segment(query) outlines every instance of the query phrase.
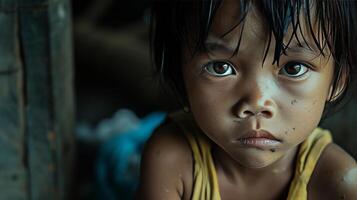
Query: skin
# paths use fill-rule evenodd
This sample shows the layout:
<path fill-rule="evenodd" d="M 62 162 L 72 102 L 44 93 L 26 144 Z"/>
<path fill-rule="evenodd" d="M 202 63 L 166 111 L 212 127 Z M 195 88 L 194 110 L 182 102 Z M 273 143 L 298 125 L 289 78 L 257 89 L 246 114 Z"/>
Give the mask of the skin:
<path fill-rule="evenodd" d="M 212 154 L 214 159 L 222 199 L 234 199 L 238 196 L 243 196 L 247 199 L 285 199 L 292 179 L 295 165 L 294 161 L 298 147 L 318 125 L 326 102 L 331 99 L 331 81 L 333 76 L 334 62 L 332 57 L 324 57 L 317 52 L 292 44 L 286 55 L 282 55 L 279 64 L 272 64 L 274 45 L 269 48 L 266 61 L 262 62 L 266 45 L 266 36 L 265 25 L 258 12 L 254 9 L 248 13 L 242 41 L 238 54 L 231 56 L 238 41 L 240 31 L 239 27 L 231 32 L 223 38 L 219 37 L 235 23 L 239 5 L 233 1 L 225 0 L 219 9 L 213 21 L 212 28 L 207 40 L 209 52 L 201 52 L 193 58 L 186 54 L 183 59 L 184 63 L 182 70 L 191 111 L 199 128 L 212 140 L 213 145 Z M 143 155 L 142 175 L 138 199 L 189 199 L 192 191 L 192 158 L 190 148 L 177 127 L 171 123 L 160 128 L 149 141 Z M 357 193 L 351 190 L 356 183 L 355 177 L 356 161 L 336 145 L 331 143 L 324 151 L 317 165 L 308 187 L 309 199 L 337 199 L 343 197 L 350 199 L 357 198 Z M 266 130 L 279 140 L 279 144 L 273 148 L 262 148 L 248 147 L 237 143 L 237 139 L 242 137 L 250 130 Z M 304 36 L 312 47 L 313 41 L 304 30 Z M 323 177 L 325 173 L 333 174 L 327 179 Z M 295 67 L 300 69 L 288 71 Z M 327 196 L 326 188 L 330 189 Z"/>

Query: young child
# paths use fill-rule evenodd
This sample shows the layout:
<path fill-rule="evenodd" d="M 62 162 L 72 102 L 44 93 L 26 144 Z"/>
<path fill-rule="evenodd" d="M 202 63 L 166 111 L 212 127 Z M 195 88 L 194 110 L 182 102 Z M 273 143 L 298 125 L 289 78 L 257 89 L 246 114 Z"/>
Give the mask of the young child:
<path fill-rule="evenodd" d="M 329 110 L 338 104 L 347 90 L 356 60 L 356 1 L 342 0 L 169 0 L 156 3 L 153 7 L 153 50 L 156 67 L 164 82 L 180 99 L 184 109 L 169 116 L 166 121 L 150 138 L 143 153 L 140 184 L 137 195 L 139 199 L 152 200 L 172 200 L 177 199 L 212 200 L 244 199 L 251 200 L 296 199 L 300 200 L 313 199 L 357 199 L 357 172 L 356 161 L 337 145 L 333 143 L 329 131 L 317 127 L 322 117 L 326 116 Z"/>

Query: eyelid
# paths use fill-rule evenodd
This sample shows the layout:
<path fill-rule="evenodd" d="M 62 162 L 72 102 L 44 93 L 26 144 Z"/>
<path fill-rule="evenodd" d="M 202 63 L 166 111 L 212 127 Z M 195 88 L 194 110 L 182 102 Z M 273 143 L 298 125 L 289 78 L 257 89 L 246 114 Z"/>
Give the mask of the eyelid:
<path fill-rule="evenodd" d="M 235 65 L 233 65 L 230 61 L 226 60 L 210 60 L 210 61 L 202 65 L 200 74 L 202 74 L 206 72 L 213 76 L 218 77 L 223 77 L 231 75 L 233 75 L 237 74 L 236 68 Z M 208 65 L 217 63 L 220 62 L 228 64 L 231 69 L 232 69 L 233 73 L 233 74 L 225 75 L 219 76 L 221 75 L 216 75 L 212 73 L 207 70 L 207 66 L 210 66 Z"/>
<path fill-rule="evenodd" d="M 314 67 L 312 65 L 305 62 L 299 61 L 290 61 L 288 62 L 287 62 L 283 65 L 279 69 L 279 75 L 281 75 L 289 79 L 293 79 L 297 80 L 302 78 L 306 76 L 311 70 L 314 70 Z M 289 64 L 293 64 L 291 63 L 295 63 L 295 65 L 301 65 L 306 68 L 306 72 L 305 72 L 302 74 L 298 76 L 291 76 L 284 74 L 282 74 L 280 73 L 284 68 L 285 67 Z"/>

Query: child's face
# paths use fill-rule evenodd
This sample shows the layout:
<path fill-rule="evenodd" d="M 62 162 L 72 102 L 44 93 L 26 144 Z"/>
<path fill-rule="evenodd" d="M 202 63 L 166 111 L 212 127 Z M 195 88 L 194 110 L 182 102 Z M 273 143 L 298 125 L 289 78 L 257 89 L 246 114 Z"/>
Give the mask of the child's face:
<path fill-rule="evenodd" d="M 237 22 L 238 6 L 236 1 L 224 1 L 215 16 L 207 42 L 207 46 L 211 51 L 207 53 L 199 53 L 192 59 L 184 59 L 183 74 L 191 110 L 199 127 L 219 146 L 241 164 L 250 168 L 259 168 L 272 164 L 303 141 L 319 123 L 329 93 L 334 67 L 333 57 L 323 57 L 318 50 L 312 51 L 305 47 L 299 47 L 293 40 L 287 55 L 282 55 L 278 66 L 272 64 L 274 52 L 274 41 L 273 37 L 265 62 L 262 62 L 267 42 L 267 35 L 264 22 L 254 8 L 247 15 L 239 53 L 233 56 L 231 50 L 236 47 L 239 37 L 240 28 L 235 29 L 223 38 L 219 37 Z M 265 130 L 271 133 L 277 140 L 270 143 L 245 144 L 241 138 L 251 130 Z M 314 47 L 312 38 L 306 32 L 305 37 L 310 46 Z M 286 41 L 291 37 L 288 30 Z"/>

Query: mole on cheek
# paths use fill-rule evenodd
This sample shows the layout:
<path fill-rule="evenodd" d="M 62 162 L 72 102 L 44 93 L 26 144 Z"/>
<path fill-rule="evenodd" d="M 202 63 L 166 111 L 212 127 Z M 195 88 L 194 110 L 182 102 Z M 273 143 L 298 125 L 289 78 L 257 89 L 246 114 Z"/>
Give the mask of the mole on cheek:
<path fill-rule="evenodd" d="M 291 101 L 291 105 L 293 105 L 297 103 L 298 101 L 295 99 Z"/>

